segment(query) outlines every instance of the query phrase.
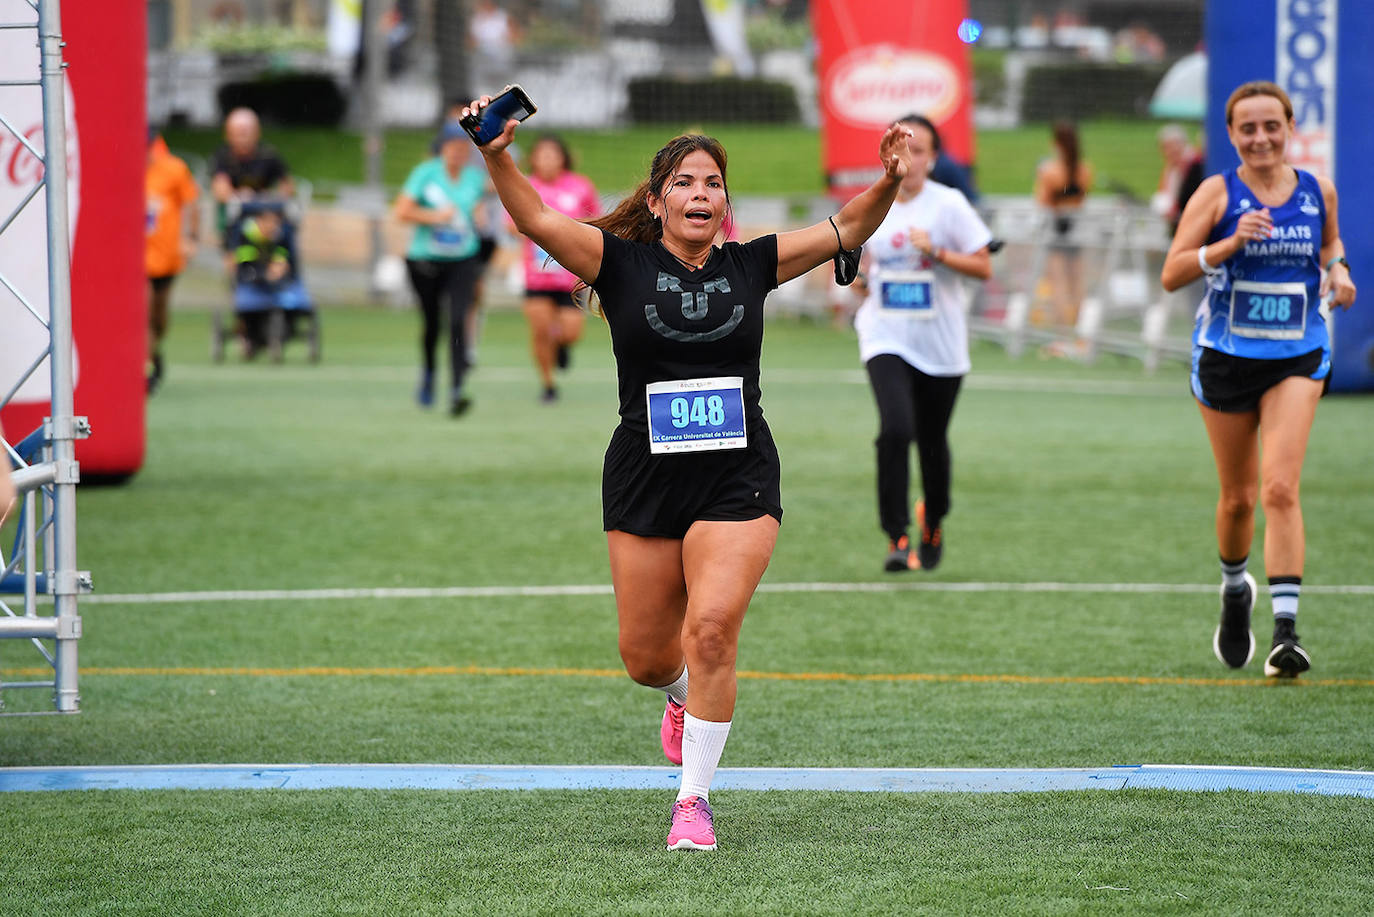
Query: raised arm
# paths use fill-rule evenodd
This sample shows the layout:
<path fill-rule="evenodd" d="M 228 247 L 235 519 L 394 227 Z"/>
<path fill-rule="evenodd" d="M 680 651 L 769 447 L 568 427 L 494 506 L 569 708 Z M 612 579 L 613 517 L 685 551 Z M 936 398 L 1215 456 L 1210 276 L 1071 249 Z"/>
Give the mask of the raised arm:
<path fill-rule="evenodd" d="M 894 123 L 884 134 L 880 143 L 880 155 L 885 174 L 868 188 L 847 202 L 833 218 L 834 224 L 828 219 L 806 228 L 778 235 L 778 267 L 777 280 L 780 284 L 799 276 L 832 258 L 840 247 L 851 249 L 863 244 L 881 224 L 895 199 L 901 181 L 909 169 L 910 159 L 907 140 L 912 134 L 911 128 Z"/>
<path fill-rule="evenodd" d="M 509 120 L 502 134 L 483 146 L 479 146 L 494 188 L 517 230 L 543 248 L 563 267 L 588 284 L 594 282 L 599 274 L 603 252 L 603 239 L 600 229 L 577 221 L 545 205 L 538 193 L 518 168 L 508 151 L 519 121 Z M 490 101 L 490 97 L 484 96 L 464 109 L 463 116 L 478 112 Z"/>

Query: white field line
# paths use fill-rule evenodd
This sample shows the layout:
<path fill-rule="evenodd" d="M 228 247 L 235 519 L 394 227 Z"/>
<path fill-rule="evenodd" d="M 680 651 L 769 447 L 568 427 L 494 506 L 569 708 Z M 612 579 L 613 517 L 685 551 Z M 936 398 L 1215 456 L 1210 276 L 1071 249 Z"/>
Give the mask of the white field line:
<path fill-rule="evenodd" d="M 406 599 L 589 596 L 613 595 L 611 584 L 571 584 L 539 586 L 361 587 L 352 588 L 217 590 L 84 595 L 81 604 L 130 604 L 143 605 L 224 602 L 348 600 L 367 599 L 395 600 Z M 984 593 L 1173 594 L 1216 594 L 1217 584 L 1010 582 L 855 583 L 764 583 L 757 591 L 764 594 L 793 593 Z M 1312 585 L 1303 586 L 1305 595 L 1374 596 L 1374 585 Z"/>

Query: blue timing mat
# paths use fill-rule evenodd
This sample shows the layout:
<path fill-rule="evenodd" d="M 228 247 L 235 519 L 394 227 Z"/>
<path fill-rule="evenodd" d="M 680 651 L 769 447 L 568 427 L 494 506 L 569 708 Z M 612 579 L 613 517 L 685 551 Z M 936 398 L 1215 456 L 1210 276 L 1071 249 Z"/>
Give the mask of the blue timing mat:
<path fill-rule="evenodd" d="M 681 769 L 674 767 L 373 764 L 339 765 L 246 765 L 235 764 L 0 768 L 0 792 L 95 790 L 228 789 L 366 789 L 485 790 L 676 789 Z M 1141 789 L 1276 792 L 1374 798 L 1374 772 L 1218 766 L 1133 765 L 1095 768 L 1034 769 L 886 768 L 724 768 L 717 771 L 713 790 L 786 790 L 867 792 L 956 792 L 989 793 Z"/>

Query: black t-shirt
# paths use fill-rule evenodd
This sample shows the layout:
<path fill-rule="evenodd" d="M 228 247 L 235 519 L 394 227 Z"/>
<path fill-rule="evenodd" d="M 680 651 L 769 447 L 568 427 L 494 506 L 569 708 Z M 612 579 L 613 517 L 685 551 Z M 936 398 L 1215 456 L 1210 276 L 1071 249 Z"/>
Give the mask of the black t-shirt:
<path fill-rule="evenodd" d="M 264 144 L 259 146 L 249 158 L 242 159 L 233 154 L 226 144 L 219 147 L 213 157 L 212 175 L 222 173 L 227 175 L 235 189 L 245 188 L 258 192 L 269 190 L 289 176 L 289 170 L 285 162 L 273 148 Z"/>
<path fill-rule="evenodd" d="M 761 421 L 759 370 L 763 331 L 764 296 L 777 286 L 777 237 L 769 234 L 745 244 L 730 242 L 713 250 L 705 265 L 696 271 L 679 262 L 659 243 L 632 243 L 603 231 L 603 261 L 594 286 L 610 329 L 617 366 L 622 427 L 638 432 L 647 432 L 646 386 L 654 382 L 725 376 L 742 376 L 746 419 L 751 424 Z"/>

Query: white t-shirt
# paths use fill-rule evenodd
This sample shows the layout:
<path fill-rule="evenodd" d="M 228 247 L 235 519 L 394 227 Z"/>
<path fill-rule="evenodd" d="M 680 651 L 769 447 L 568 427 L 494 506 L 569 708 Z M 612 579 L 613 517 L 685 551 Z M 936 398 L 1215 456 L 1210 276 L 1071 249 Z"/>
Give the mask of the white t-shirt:
<path fill-rule="evenodd" d="M 966 374 L 971 368 L 968 352 L 965 293 L 961 275 L 923 255 L 910 241 L 909 231 L 916 227 L 930 233 L 932 246 L 969 255 L 990 243 L 992 234 L 960 191 L 927 179 L 917 196 L 908 201 L 895 202 L 881 225 L 864 246 L 870 260 L 867 275 L 868 295 L 854 318 L 863 363 L 880 354 L 895 354 L 926 375 L 953 376 Z M 884 288 L 888 283 L 889 302 L 893 301 L 892 285 L 918 283 L 926 276 L 921 272 L 931 272 L 930 310 L 883 308 Z"/>

